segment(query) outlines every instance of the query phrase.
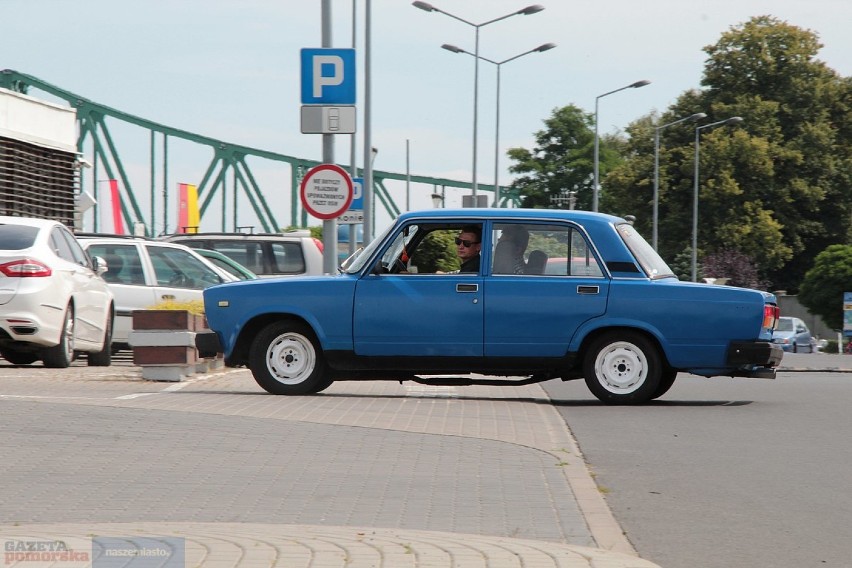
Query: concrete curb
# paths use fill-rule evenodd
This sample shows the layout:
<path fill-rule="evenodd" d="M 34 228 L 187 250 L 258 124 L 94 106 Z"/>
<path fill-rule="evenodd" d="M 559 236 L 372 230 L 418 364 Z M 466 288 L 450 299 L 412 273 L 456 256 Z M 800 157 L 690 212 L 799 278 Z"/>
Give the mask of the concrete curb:
<path fill-rule="evenodd" d="M 171 554 L 176 538 L 182 539 L 184 558 L 180 566 L 262 568 L 299 566 L 317 568 L 474 568 L 521 566 L 543 568 L 659 568 L 656 564 L 625 554 L 572 545 L 524 539 L 441 532 L 367 527 L 225 523 L 145 523 L 0 525 L 0 539 L 20 548 L 31 542 L 46 543 L 64 542 L 82 552 L 94 537 L 115 537 L 127 542 L 129 551 L 143 545 L 136 541 L 151 542 L 161 541 Z M 171 566 L 166 558 L 157 558 L 158 566 Z"/>

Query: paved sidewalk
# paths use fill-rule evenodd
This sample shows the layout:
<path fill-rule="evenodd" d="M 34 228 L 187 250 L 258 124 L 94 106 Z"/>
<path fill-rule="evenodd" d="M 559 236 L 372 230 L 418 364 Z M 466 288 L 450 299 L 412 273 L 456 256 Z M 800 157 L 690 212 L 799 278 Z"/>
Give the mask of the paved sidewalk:
<path fill-rule="evenodd" d="M 317 397 L 274 397 L 261 392 L 246 370 L 228 370 L 174 384 L 140 381 L 138 368 L 114 366 L 100 371 L 27 369 L 23 380 L 3 380 L 9 369 L 0 369 L 0 404 L 13 403 L 0 413 L 20 430 L 3 424 L 13 448 L 41 438 L 47 448 L 26 447 L 17 452 L 17 469 L 4 470 L 2 517 L 0 539 L 55 540 L 62 537 L 121 536 L 179 536 L 186 539 L 187 566 L 375 567 L 512 566 L 539 567 L 652 568 L 657 565 L 638 558 L 611 513 L 587 469 L 575 441 L 541 387 L 435 387 L 387 382 L 341 382 Z M 110 466 L 114 445 L 90 454 L 88 448 L 100 442 L 96 428 L 127 428 L 121 443 L 133 442 L 121 466 Z M 145 464 L 145 455 L 154 455 L 172 444 L 187 464 Z M 82 485 L 57 508 L 55 496 L 76 476 Z M 294 478 L 292 461 L 303 465 L 308 479 Z M 27 477 L 39 467 L 46 470 L 44 480 Z M 234 478 L 248 475 L 243 488 L 233 486 Z M 69 469 L 82 452 L 88 463 Z M 175 438 L 168 430 L 177 426 L 187 435 Z M 285 501 L 294 514 L 274 508 Z M 188 472 L 205 471 L 196 481 L 181 466 Z M 50 411 L 44 418 L 33 413 L 41 409 Z M 287 492 L 267 494 L 278 486 Z M 339 473 L 325 480 L 328 469 Z M 101 507 L 86 512 L 93 501 Z M 65 437 L 80 441 L 79 448 Z"/>

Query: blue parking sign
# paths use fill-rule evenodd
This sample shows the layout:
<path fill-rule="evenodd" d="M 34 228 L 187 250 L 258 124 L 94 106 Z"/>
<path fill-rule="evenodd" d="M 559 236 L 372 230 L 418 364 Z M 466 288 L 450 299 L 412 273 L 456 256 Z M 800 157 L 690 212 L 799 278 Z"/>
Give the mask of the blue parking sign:
<path fill-rule="evenodd" d="M 363 178 L 357 177 L 352 179 L 353 185 L 353 198 L 348 210 L 363 210 Z"/>
<path fill-rule="evenodd" d="M 354 105 L 356 98 L 356 62 L 355 49 L 315 48 L 302 48 L 301 53 L 301 103 L 308 105 Z"/>

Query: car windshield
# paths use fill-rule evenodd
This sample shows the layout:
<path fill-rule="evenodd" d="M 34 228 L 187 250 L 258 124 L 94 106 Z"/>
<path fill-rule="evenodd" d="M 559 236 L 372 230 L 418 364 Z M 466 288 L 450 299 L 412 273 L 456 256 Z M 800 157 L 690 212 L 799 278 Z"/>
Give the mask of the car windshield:
<path fill-rule="evenodd" d="M 37 227 L 11 224 L 0 224 L 0 249 L 5 250 L 21 250 L 32 247 L 39 231 Z"/>
<path fill-rule="evenodd" d="M 623 223 L 616 226 L 618 232 L 645 272 L 652 279 L 676 277 L 672 270 L 653 248 L 639 233 L 633 226 L 627 223 Z"/>
<path fill-rule="evenodd" d="M 377 248 L 385 239 L 388 233 L 393 229 L 394 225 L 390 225 L 378 236 L 374 239 L 359 253 L 349 262 L 347 267 L 345 267 L 345 273 L 350 274 L 354 274 L 360 272 L 363 268 L 368 259 L 370 259 Z"/>
<path fill-rule="evenodd" d="M 793 331 L 793 323 L 792 319 L 781 318 L 778 322 L 775 331 Z"/>

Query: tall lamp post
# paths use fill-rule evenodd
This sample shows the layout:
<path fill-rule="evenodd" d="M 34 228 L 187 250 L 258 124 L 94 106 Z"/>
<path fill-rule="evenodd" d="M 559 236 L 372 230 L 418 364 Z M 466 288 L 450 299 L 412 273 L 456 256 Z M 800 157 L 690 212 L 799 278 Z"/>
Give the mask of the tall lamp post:
<path fill-rule="evenodd" d="M 648 80 L 641 80 L 625 86 L 597 96 L 595 100 L 595 122 L 594 145 L 594 165 L 593 188 L 593 211 L 597 213 L 599 204 L 599 109 L 599 100 L 604 97 L 629 88 L 639 88 L 647 85 L 652 82 Z"/>
<path fill-rule="evenodd" d="M 502 65 L 519 58 L 532 53 L 547 51 L 556 47 L 555 43 L 545 43 L 535 48 L 501 61 L 497 62 L 485 57 L 479 56 L 479 58 L 495 65 L 497 69 L 496 98 L 496 115 L 495 138 L 495 163 L 494 170 L 495 196 L 494 201 L 495 207 L 499 207 L 500 197 L 499 174 L 499 142 L 500 118 L 501 69 Z M 444 44 L 440 47 L 454 53 L 464 53 L 476 57 L 476 55 L 456 46 L 449 44 Z"/>
<path fill-rule="evenodd" d="M 698 221 L 699 170 L 699 139 L 701 130 L 722 125 L 730 125 L 742 122 L 743 118 L 738 116 L 734 116 L 727 119 L 696 127 L 695 134 L 694 179 L 693 206 L 691 266 L 691 277 L 693 282 L 697 282 L 697 243 Z"/>
<path fill-rule="evenodd" d="M 679 124 L 687 121 L 694 122 L 706 118 L 706 113 L 695 113 L 687 117 L 655 127 L 654 166 L 653 207 L 653 220 L 652 245 L 655 251 L 658 247 L 658 217 L 659 195 L 659 161 L 660 139 L 660 131 L 667 127 Z"/>
<path fill-rule="evenodd" d="M 478 110 L 478 84 L 479 54 L 479 32 L 480 28 L 492 23 L 517 15 L 529 15 L 537 13 L 545 9 L 540 5 L 531 5 L 525 8 L 485 22 L 477 24 L 445 11 L 426 2 L 418 1 L 413 2 L 413 6 L 428 12 L 436 12 L 441 13 L 475 28 L 475 52 L 474 95 L 473 128 L 473 149 L 472 172 L 472 195 L 476 195 L 478 185 L 477 182 L 477 154 Z"/>

